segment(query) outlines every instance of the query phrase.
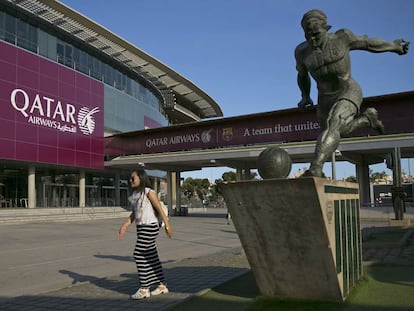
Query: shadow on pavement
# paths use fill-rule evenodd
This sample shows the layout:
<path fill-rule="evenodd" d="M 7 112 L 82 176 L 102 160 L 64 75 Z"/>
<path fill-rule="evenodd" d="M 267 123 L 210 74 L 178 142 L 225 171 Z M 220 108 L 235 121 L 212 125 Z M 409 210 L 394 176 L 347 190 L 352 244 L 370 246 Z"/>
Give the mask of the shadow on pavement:
<path fill-rule="evenodd" d="M 211 266 L 197 267 L 180 267 L 164 268 L 164 272 L 167 284 L 170 292 L 185 293 L 194 294 L 206 289 L 212 288 L 222 283 L 222 280 L 229 280 L 235 275 L 240 275 L 249 269 Z M 133 294 L 139 287 L 138 274 L 122 274 L 118 277 L 114 278 L 101 278 L 77 273 L 73 271 L 63 270 L 58 271 L 72 278 L 72 284 L 88 283 L 102 289 L 117 292 L 123 294 Z"/>
<path fill-rule="evenodd" d="M 123 274 L 110 278 L 100 278 L 67 270 L 60 270 L 60 272 L 72 278 L 74 286 L 58 290 L 42 295 L 21 296 L 14 298 L 0 298 L 0 310 L 69 310 L 73 311 L 80 310 L 137 310 L 165 310 L 190 296 L 215 287 L 248 271 L 248 269 L 213 266 L 187 266 L 183 267 L 164 268 L 165 275 L 170 293 L 150 298 L 143 301 L 135 301 L 128 298 L 139 288 L 138 274 L 133 273 Z"/>
<path fill-rule="evenodd" d="M 386 283 L 398 285 L 401 290 L 405 290 L 407 288 L 411 288 L 412 294 L 414 295 L 414 266 L 404 266 L 382 265 L 373 265 L 375 266 L 368 267 L 370 276 L 375 280 L 382 283 Z M 413 311 L 414 309 L 414 296 L 413 297 Z"/>
<path fill-rule="evenodd" d="M 108 259 L 120 261 L 130 262 L 134 262 L 134 260 L 132 256 L 127 256 L 111 255 L 107 255 L 97 254 L 93 256 L 100 259 Z"/>

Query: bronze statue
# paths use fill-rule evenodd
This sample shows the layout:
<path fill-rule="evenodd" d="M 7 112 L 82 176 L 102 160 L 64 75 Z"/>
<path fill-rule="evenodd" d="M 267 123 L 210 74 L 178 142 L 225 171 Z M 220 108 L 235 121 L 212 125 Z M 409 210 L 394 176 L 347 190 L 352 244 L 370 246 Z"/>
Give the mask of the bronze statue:
<path fill-rule="evenodd" d="M 317 116 L 321 127 L 321 132 L 316 143 L 314 158 L 309 169 L 303 175 L 321 177 L 323 165 L 332 155 L 339 145 L 341 135 L 347 134 L 361 127 L 370 127 L 382 134 L 384 130 L 384 126 L 378 118 L 378 114 L 376 108 L 367 108 L 361 116 L 360 109 L 363 97 L 361 89 L 357 82 L 351 77 L 349 51 L 354 50 L 364 50 L 375 53 L 386 52 L 392 52 L 402 55 L 408 53 L 409 43 L 403 39 L 399 39 L 389 42 L 379 39 L 369 38 L 365 36 L 357 36 L 347 29 L 341 29 L 332 34 L 328 32 L 331 26 L 327 24 L 327 17 L 324 12 L 314 9 L 304 14 L 301 24 L 305 34 L 306 41 L 298 45 L 295 50 L 296 66 L 298 72 L 297 81 L 303 97 L 298 104 L 299 109 L 306 110 L 314 106 L 310 94 L 311 82 L 309 73 L 317 83 L 318 93 Z"/>

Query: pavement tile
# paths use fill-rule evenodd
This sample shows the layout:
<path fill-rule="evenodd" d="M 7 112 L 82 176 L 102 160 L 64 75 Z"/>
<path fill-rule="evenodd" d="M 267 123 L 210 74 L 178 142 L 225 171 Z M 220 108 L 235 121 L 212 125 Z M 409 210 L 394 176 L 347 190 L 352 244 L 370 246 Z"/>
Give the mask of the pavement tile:
<path fill-rule="evenodd" d="M 170 293 L 139 301 L 132 300 L 128 297 L 138 289 L 138 279 L 136 273 L 124 274 L 106 278 L 97 278 L 80 283 L 74 284 L 70 287 L 39 295 L 25 296 L 8 299 L 0 299 L 0 310 L 21 311 L 67 310 L 74 311 L 102 310 L 121 311 L 135 310 L 146 311 L 159 311 L 168 310 L 173 306 L 199 293 L 203 293 L 208 290 L 243 274 L 251 270 L 244 252 L 240 247 L 229 249 L 210 255 L 187 259 L 176 262 L 163 263 L 165 275 Z M 363 242 L 363 256 L 364 264 L 386 263 L 393 264 L 414 265 L 414 235 L 407 235 L 403 243 L 390 243 L 384 247 L 375 243 Z M 363 236 L 369 239 L 373 235 L 369 232 L 364 232 Z"/>
<path fill-rule="evenodd" d="M 239 248 L 233 248 L 214 254 L 192 259 L 187 259 L 177 262 L 163 264 L 164 272 L 170 292 L 164 295 L 156 296 L 140 301 L 132 300 L 128 297 L 138 289 L 137 274 L 126 274 L 109 278 L 104 278 L 76 284 L 70 287 L 36 296 L 24 296 L 0 301 L 0 310 L 31 310 L 69 310 L 73 311 L 102 310 L 109 310 L 113 311 L 122 310 L 158 311 L 167 310 L 173 306 L 194 295 L 208 290 L 247 272 L 250 268 L 243 251 Z"/>

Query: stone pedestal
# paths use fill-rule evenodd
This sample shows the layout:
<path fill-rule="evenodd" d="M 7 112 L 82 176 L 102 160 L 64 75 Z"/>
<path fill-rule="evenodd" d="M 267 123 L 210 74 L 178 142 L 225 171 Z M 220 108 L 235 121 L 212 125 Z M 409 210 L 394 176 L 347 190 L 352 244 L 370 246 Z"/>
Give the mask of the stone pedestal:
<path fill-rule="evenodd" d="M 285 298 L 312 299 L 334 301 L 343 301 L 362 274 L 362 263 L 359 209 L 358 184 L 311 177 L 295 179 L 272 179 L 253 181 L 243 181 L 219 184 L 259 288 L 262 295 Z"/>

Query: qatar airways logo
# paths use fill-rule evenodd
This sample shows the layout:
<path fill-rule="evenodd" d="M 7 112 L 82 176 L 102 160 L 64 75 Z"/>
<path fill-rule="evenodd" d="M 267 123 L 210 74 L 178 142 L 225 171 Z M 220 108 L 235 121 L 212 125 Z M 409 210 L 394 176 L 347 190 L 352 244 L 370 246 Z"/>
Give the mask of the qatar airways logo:
<path fill-rule="evenodd" d="M 82 133 L 86 135 L 91 135 L 94 131 L 95 127 L 95 123 L 94 114 L 98 113 L 100 108 L 96 107 L 91 110 L 88 109 L 90 108 L 84 107 L 79 110 L 78 117 L 78 125 Z"/>
<path fill-rule="evenodd" d="M 95 129 L 95 119 L 94 115 L 100 111 L 98 107 L 91 109 L 87 107 L 83 107 L 77 111 L 75 106 L 69 103 L 63 103 L 59 100 L 38 94 L 35 95 L 34 98 L 30 98 L 26 91 L 19 89 L 15 89 L 11 92 L 10 99 L 10 103 L 15 110 L 21 113 L 24 117 L 28 119 L 28 123 L 51 128 L 58 130 L 62 132 L 77 133 L 77 125 L 81 133 L 85 135 L 92 135 Z"/>

